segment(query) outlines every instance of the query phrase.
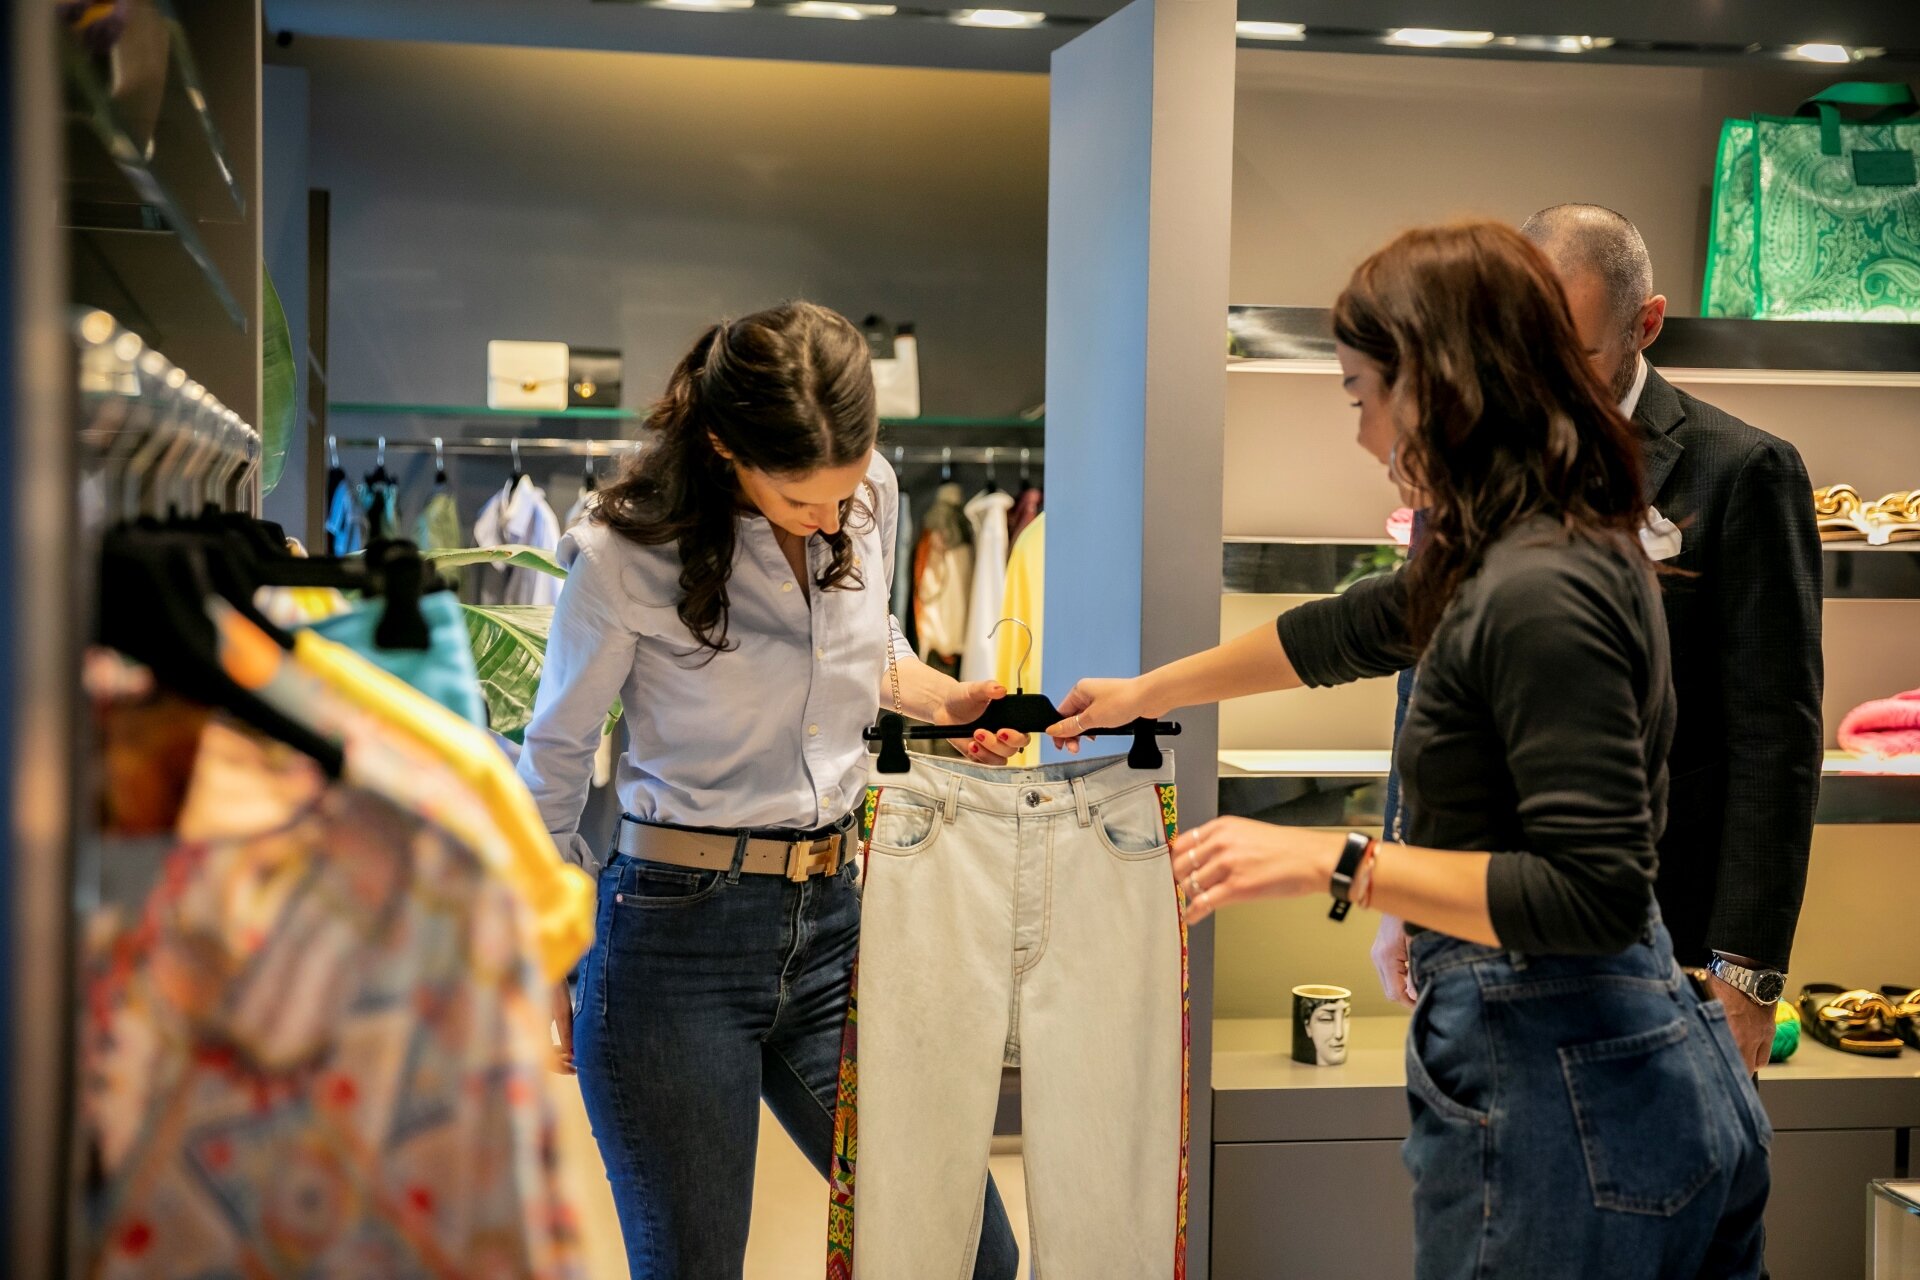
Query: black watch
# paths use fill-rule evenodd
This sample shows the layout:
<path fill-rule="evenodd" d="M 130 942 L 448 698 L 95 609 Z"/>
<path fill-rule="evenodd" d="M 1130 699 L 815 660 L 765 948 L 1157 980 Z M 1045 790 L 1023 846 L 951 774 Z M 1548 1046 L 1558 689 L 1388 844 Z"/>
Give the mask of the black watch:
<path fill-rule="evenodd" d="M 1753 969 L 1735 963 L 1716 953 L 1706 966 L 1706 971 L 1740 992 L 1755 1003 L 1767 1006 L 1776 1004 L 1785 991 L 1785 976 L 1778 971 L 1770 969 Z"/>
<path fill-rule="evenodd" d="M 1329 912 L 1329 919 L 1337 922 L 1344 921 L 1350 911 L 1353 883 L 1368 849 L 1374 840 L 1363 833 L 1350 832 L 1330 882 L 1329 891 L 1334 900 Z"/>

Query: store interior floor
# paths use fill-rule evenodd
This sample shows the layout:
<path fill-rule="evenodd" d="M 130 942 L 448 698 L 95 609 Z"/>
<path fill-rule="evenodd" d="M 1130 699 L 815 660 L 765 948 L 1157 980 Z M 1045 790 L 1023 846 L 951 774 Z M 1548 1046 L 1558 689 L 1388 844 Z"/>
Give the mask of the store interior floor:
<path fill-rule="evenodd" d="M 762 1105 L 761 1132 L 751 1231 L 744 1280 L 787 1280 L 825 1273 L 825 1184 Z M 616 1280 L 626 1274 L 625 1256 L 612 1197 L 602 1169 L 576 1082 L 568 1077 L 549 1076 L 549 1091 L 558 1119 L 562 1162 L 574 1181 L 575 1201 L 583 1212 L 586 1274 L 594 1280 Z M 1023 1168 L 1016 1139 L 996 1139 L 990 1167 L 1004 1201 L 1026 1265 L 1028 1221 Z"/>

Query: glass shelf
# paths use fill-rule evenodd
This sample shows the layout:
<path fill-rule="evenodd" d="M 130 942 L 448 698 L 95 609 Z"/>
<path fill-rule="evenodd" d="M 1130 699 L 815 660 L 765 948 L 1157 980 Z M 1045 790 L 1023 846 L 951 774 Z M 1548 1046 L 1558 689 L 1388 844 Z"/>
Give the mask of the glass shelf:
<path fill-rule="evenodd" d="M 202 238 L 178 180 L 189 173 L 161 175 L 160 163 L 191 152 L 180 140 L 191 136 L 215 175 L 213 182 L 237 217 L 244 216 L 245 205 L 218 132 L 207 112 L 179 24 L 167 16 L 173 57 L 167 94 L 151 145 L 137 141 L 100 74 L 101 66 L 70 32 L 62 36 L 62 51 L 74 134 L 91 139 L 94 145 L 70 146 L 70 187 L 66 203 L 68 223 L 75 231 L 137 235 L 166 234 L 175 241 L 210 295 L 234 326 L 245 331 L 249 318 Z M 183 97 L 197 124 L 181 129 L 175 102 Z"/>
<path fill-rule="evenodd" d="M 328 407 L 329 415 L 364 415 L 456 418 L 477 420 L 526 419 L 562 421 L 638 421 L 642 416 L 637 410 L 615 407 L 575 407 L 562 410 L 497 408 L 474 406 L 356 402 L 331 402 Z"/>
<path fill-rule="evenodd" d="M 1228 594 L 1330 595 L 1339 593 L 1366 574 L 1391 569 L 1404 555 L 1404 550 L 1383 540 L 1326 538 L 1240 538 L 1227 538 L 1223 544 L 1223 591 Z M 1899 600 L 1920 599 L 1920 541 L 1871 547 L 1863 542 L 1823 543 L 1822 565 L 1824 599 Z"/>
<path fill-rule="evenodd" d="M 1762 321 L 1713 318 L 1674 317 L 1667 320 L 1661 337 L 1648 352 L 1649 359 L 1672 381 L 1752 384 L 1920 387 L 1920 323 Z M 1230 306 L 1228 372 L 1338 375 L 1328 309 L 1318 307 Z"/>
<path fill-rule="evenodd" d="M 1219 812 L 1291 826 L 1379 826 L 1383 815 L 1384 793 L 1390 755 L 1386 749 L 1350 751 L 1225 749 L 1219 752 Z M 1821 824 L 1920 823 L 1920 757 L 1877 761 L 1844 752 L 1826 752 L 1816 821 Z"/>

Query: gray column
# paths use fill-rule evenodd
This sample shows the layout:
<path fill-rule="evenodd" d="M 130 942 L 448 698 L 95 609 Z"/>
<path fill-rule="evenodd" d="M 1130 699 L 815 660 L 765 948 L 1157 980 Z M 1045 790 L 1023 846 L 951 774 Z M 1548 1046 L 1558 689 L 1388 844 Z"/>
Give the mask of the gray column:
<path fill-rule="evenodd" d="M 1222 474 L 1235 36 L 1233 0 L 1139 0 L 1056 52 L 1052 67 L 1048 268 L 1047 431 L 1049 452 L 1044 671 L 1056 699 L 1082 675 L 1126 675 L 1215 644 L 1219 640 Z M 1193 1089 L 1189 1275 L 1208 1275 L 1212 929 L 1203 925 L 1192 937 Z M 1212 818 L 1217 800 L 1217 713 L 1209 707 L 1179 711 L 1184 734 L 1175 741 L 1183 827 Z"/>

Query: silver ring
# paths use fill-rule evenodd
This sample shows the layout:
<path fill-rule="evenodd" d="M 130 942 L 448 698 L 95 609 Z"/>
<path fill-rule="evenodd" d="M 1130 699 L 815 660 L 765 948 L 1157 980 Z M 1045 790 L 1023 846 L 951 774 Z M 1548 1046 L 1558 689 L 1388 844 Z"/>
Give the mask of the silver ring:
<path fill-rule="evenodd" d="M 1197 897 L 1200 891 L 1195 876 L 1190 873 L 1189 880 L 1189 897 Z"/>
<path fill-rule="evenodd" d="M 1077 727 L 1077 732 L 1084 733 L 1084 724 L 1080 714 L 1076 714 L 1074 720 Z"/>

